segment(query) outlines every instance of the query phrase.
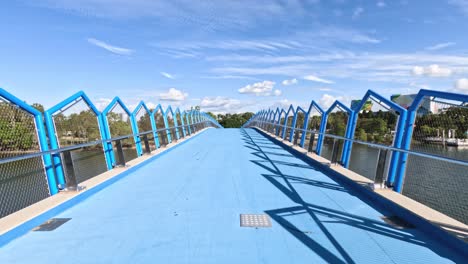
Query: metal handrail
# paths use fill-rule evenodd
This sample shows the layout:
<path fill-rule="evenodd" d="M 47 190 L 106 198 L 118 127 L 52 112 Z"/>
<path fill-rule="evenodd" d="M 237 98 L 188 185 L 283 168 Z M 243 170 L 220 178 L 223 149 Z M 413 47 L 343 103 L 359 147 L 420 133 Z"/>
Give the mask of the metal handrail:
<path fill-rule="evenodd" d="M 89 142 L 60 148 L 46 151 L 36 152 L 18 156 L 0 159 L 0 165 L 3 164 L 23 160 L 32 158 L 39 157 L 50 154 L 56 154 L 60 153 L 79 149 L 104 143 L 107 143 L 129 138 L 153 133 L 154 132 L 158 132 L 165 131 L 176 128 L 186 127 L 199 124 L 205 123 L 211 121 L 203 121 L 195 123 L 188 125 L 183 125 L 168 128 L 164 128 L 158 129 L 154 131 L 152 130 L 146 131 L 136 134 L 130 134 L 116 137 L 109 139 L 103 139 Z"/>
<path fill-rule="evenodd" d="M 374 143 L 371 143 L 359 140 L 347 138 L 342 136 L 332 135 L 334 134 L 321 133 L 316 130 L 309 130 L 300 128 L 296 128 L 279 124 L 277 124 L 265 121 L 252 120 L 252 122 L 262 123 L 266 124 L 294 129 L 296 131 L 301 131 L 307 133 L 309 132 L 331 138 L 339 139 L 355 143 L 369 146 L 377 149 L 390 150 L 422 157 L 435 159 L 444 161 L 464 166 L 468 166 L 468 162 L 463 160 L 453 159 L 433 154 L 429 154 L 416 151 L 401 149 L 403 148 L 397 148 Z"/>

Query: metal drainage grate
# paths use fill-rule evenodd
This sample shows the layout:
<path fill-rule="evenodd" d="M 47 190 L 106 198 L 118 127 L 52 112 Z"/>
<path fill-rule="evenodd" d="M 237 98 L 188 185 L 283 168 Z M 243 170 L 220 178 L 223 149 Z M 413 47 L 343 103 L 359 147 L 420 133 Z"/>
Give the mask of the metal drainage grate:
<path fill-rule="evenodd" d="M 271 227 L 271 221 L 269 216 L 265 214 L 240 214 L 240 226 L 243 227 Z"/>
<path fill-rule="evenodd" d="M 59 227 L 71 219 L 72 218 L 53 218 L 48 220 L 42 224 L 34 228 L 33 231 L 52 231 Z"/>
<path fill-rule="evenodd" d="M 414 225 L 413 225 L 405 220 L 397 216 L 382 216 L 381 219 L 385 221 L 388 224 L 395 228 L 400 229 L 407 229 L 414 228 Z"/>

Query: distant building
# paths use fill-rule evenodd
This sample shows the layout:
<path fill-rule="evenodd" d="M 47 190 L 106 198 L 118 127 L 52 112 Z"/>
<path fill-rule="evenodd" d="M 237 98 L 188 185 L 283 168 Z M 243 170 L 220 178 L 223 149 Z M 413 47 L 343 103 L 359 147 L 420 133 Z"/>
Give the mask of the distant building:
<path fill-rule="evenodd" d="M 391 100 L 404 108 L 407 109 L 410 107 L 415 98 L 416 98 L 417 94 L 413 94 L 405 95 L 396 94 L 391 96 Z M 437 104 L 435 102 L 428 100 L 423 100 L 418 110 L 418 115 L 422 115 L 430 113 L 437 114 L 439 111 Z"/>

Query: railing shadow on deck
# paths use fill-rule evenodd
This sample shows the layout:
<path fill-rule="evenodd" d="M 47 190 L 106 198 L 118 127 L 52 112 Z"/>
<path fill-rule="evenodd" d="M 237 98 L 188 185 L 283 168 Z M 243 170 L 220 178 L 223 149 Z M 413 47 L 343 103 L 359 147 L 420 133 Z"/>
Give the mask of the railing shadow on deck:
<path fill-rule="evenodd" d="M 423 241 L 415 238 L 416 234 L 421 235 L 420 231 L 409 229 L 397 229 L 383 222 L 352 214 L 311 203 L 304 200 L 294 187 L 293 184 L 302 183 L 317 187 L 322 188 L 345 192 L 357 197 L 383 215 L 388 214 L 366 198 L 337 184 L 312 180 L 292 175 L 286 175 L 281 171 L 277 165 L 285 165 L 270 159 L 267 153 L 256 143 L 256 139 L 265 139 L 265 137 L 258 137 L 258 131 L 250 130 L 257 136 L 253 136 L 244 129 L 241 133 L 244 141 L 252 147 L 249 148 L 256 151 L 252 154 L 262 159 L 250 161 L 273 174 L 262 174 L 269 182 L 295 203 L 299 206 L 288 207 L 271 210 L 264 210 L 268 215 L 292 235 L 310 249 L 326 261 L 332 263 L 355 263 L 346 250 L 327 228 L 324 224 L 331 223 L 339 223 L 361 229 L 365 231 L 414 244 L 426 247 L 437 254 L 453 260 L 457 262 L 447 249 L 435 244 L 430 240 Z M 296 216 L 302 214 L 308 214 L 340 255 L 337 255 L 329 250 L 309 236 L 307 231 L 302 230 L 286 218 L 289 216 Z M 329 220 L 320 220 L 319 216 L 326 216 Z M 280 146 L 280 148 L 290 153 L 288 150 Z M 268 140 L 273 145 L 277 145 L 272 141 Z M 289 166 L 295 166 L 292 162 Z M 301 163 L 300 169 L 304 167 Z M 282 179 L 282 183 L 277 179 Z M 311 166 L 311 169 L 317 170 Z M 268 162 L 271 166 L 266 165 Z"/>

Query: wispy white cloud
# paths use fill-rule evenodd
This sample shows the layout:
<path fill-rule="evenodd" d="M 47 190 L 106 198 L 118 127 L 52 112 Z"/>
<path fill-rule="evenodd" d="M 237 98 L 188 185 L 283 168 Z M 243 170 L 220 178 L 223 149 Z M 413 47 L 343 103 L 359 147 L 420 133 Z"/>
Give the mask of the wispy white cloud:
<path fill-rule="evenodd" d="M 113 99 L 107 98 L 99 98 L 95 100 L 94 99 L 94 104 L 98 110 L 102 111 L 103 110 L 107 107 L 112 100 Z"/>
<path fill-rule="evenodd" d="M 258 78 L 250 77 L 250 76 L 232 75 L 220 75 L 218 76 L 203 76 L 200 78 L 211 79 L 240 79 L 255 80 L 259 80 Z"/>
<path fill-rule="evenodd" d="M 283 3 L 265 0 L 255 1 L 244 0 L 236 1 L 200 1 L 180 0 L 164 1 L 142 0 L 45 0 L 32 4 L 48 8 L 63 10 L 69 13 L 85 16 L 92 16 L 109 19 L 158 18 L 161 24 L 166 24 L 175 25 L 181 27 L 190 27 L 205 32 L 228 28 L 233 29 L 252 27 L 263 22 L 268 22 L 273 17 L 280 19 L 286 23 L 293 23 L 287 19 L 292 15 L 298 17 L 311 16 L 310 12 L 305 12 L 304 6 L 300 4 L 295 4 L 296 1 L 290 1 Z"/>
<path fill-rule="evenodd" d="M 88 38 L 87 41 L 91 44 L 104 49 L 115 54 L 122 55 L 130 55 L 134 53 L 134 50 L 120 47 L 114 46 L 102 41 L 92 38 Z"/>
<path fill-rule="evenodd" d="M 186 99 L 187 96 L 188 98 L 188 93 L 183 92 L 175 88 L 170 88 L 167 92 L 161 93 L 159 95 L 160 100 L 167 101 L 182 101 Z"/>
<path fill-rule="evenodd" d="M 452 70 L 448 68 L 442 67 L 436 64 L 434 64 L 426 67 L 418 66 L 414 66 L 412 70 L 413 75 L 419 76 L 426 75 L 424 76 L 435 77 L 448 77 L 452 75 Z"/>
<path fill-rule="evenodd" d="M 448 3 L 455 6 L 456 7 L 463 13 L 466 15 L 468 15 L 468 0 L 449 0 Z"/>
<path fill-rule="evenodd" d="M 295 78 L 291 79 L 287 79 L 282 81 L 282 84 L 285 86 L 293 85 L 298 83 L 298 80 Z"/>
<path fill-rule="evenodd" d="M 356 7 L 358 8 L 355 8 L 352 15 L 352 19 L 358 19 L 364 11 L 364 8 L 360 7 Z"/>
<path fill-rule="evenodd" d="M 320 91 L 331 91 L 334 89 L 323 87 L 325 88 L 319 88 Z"/>
<path fill-rule="evenodd" d="M 432 51 L 443 49 L 451 46 L 453 46 L 457 44 L 454 42 L 444 42 L 446 43 L 441 43 L 433 45 L 434 46 L 429 46 L 424 49 Z"/>
<path fill-rule="evenodd" d="M 386 3 L 383 1 L 378 1 L 376 5 L 378 5 L 376 6 L 381 8 L 386 7 Z"/>
<path fill-rule="evenodd" d="M 205 97 L 201 100 L 200 105 L 202 111 L 208 111 L 216 113 L 237 113 L 245 111 L 247 107 L 248 107 L 256 103 L 247 101 L 241 102 L 240 100 L 227 97 L 218 96 L 214 97 Z"/>
<path fill-rule="evenodd" d="M 306 74 L 306 72 L 311 69 L 310 65 L 304 64 L 294 64 L 290 65 L 279 66 L 261 67 L 224 67 L 214 68 L 210 71 L 216 72 L 214 73 L 241 75 L 250 75 L 248 76 L 257 75 L 266 75 L 293 76 L 301 75 Z"/>
<path fill-rule="evenodd" d="M 160 72 L 161 75 L 169 79 L 175 79 L 175 76 L 166 72 Z"/>
<path fill-rule="evenodd" d="M 239 89 L 238 90 L 239 93 L 244 94 L 254 94 L 258 96 L 268 96 L 272 95 L 277 96 L 281 95 L 282 92 L 278 89 L 274 90 L 273 89 L 275 85 L 275 82 L 265 80 L 265 81 L 247 85 Z"/>
<path fill-rule="evenodd" d="M 212 72 L 230 75 L 240 74 L 246 76 L 258 76 L 264 78 L 264 75 L 275 77 L 284 76 L 291 78 L 298 76 L 305 76 L 312 72 L 319 76 L 331 76 L 334 78 L 350 78 L 354 80 L 378 82 L 397 83 L 401 85 L 415 81 L 415 78 L 428 77 L 459 76 L 468 73 L 468 56 L 445 55 L 428 53 L 358 53 L 343 51 L 332 52 L 329 53 L 321 53 L 314 55 L 302 56 L 256 56 L 248 55 L 244 56 L 238 55 L 217 57 L 217 60 L 223 61 L 227 65 L 231 62 L 236 62 L 237 67 L 220 67 L 211 69 Z M 415 66 L 416 65 L 429 65 L 427 66 Z"/>
<path fill-rule="evenodd" d="M 323 94 L 321 98 L 318 100 L 318 104 L 324 108 L 325 109 L 327 109 L 337 100 L 343 103 L 344 104 L 349 106 L 351 101 L 350 97 L 344 96 L 335 96 L 328 94 Z"/>
<path fill-rule="evenodd" d="M 292 104 L 296 105 L 294 103 L 287 99 L 283 99 L 278 101 L 277 101 L 270 105 L 269 108 L 275 110 L 277 108 L 282 109 L 286 109 Z"/>
<path fill-rule="evenodd" d="M 326 50 L 336 44 L 348 43 L 363 44 L 377 44 L 382 41 L 372 35 L 354 29 L 331 26 L 317 28 L 316 30 L 295 32 L 286 38 L 270 39 L 231 39 L 204 41 L 195 41 L 197 40 L 155 43 L 149 44 L 159 50 L 165 50 L 162 53 L 175 58 L 182 58 L 205 57 L 204 53 L 211 54 L 215 51 L 227 51 L 240 53 L 253 52 L 257 54 L 269 54 L 263 58 L 268 61 L 268 55 L 299 50 L 320 49 Z M 208 60 L 214 61 L 221 60 L 226 57 L 235 57 L 236 55 L 213 56 L 208 57 Z M 298 59 L 302 56 L 296 56 Z"/>
<path fill-rule="evenodd" d="M 306 80 L 317 82 L 328 84 L 333 84 L 334 82 L 330 80 L 325 80 L 327 79 L 320 78 L 314 75 L 309 75 L 302 77 Z"/>
<path fill-rule="evenodd" d="M 410 88 L 411 87 L 414 87 L 420 89 L 430 89 L 430 86 L 426 84 L 421 84 L 414 82 L 413 82 L 409 83 Z"/>

